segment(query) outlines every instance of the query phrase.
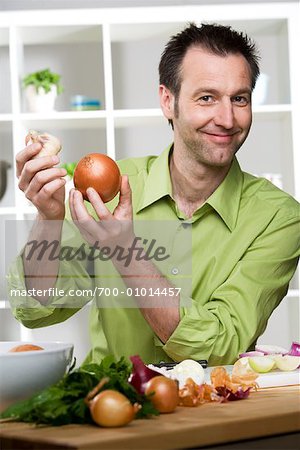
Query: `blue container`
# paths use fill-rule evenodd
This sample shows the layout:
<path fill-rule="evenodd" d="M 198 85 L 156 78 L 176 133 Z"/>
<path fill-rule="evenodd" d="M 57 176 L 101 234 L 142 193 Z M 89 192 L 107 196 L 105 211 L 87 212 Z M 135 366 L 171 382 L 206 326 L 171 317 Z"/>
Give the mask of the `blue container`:
<path fill-rule="evenodd" d="M 76 95 L 71 97 L 71 109 L 74 110 L 80 111 L 87 110 L 99 110 L 101 106 L 101 102 L 97 99 L 88 97 L 83 95 Z"/>

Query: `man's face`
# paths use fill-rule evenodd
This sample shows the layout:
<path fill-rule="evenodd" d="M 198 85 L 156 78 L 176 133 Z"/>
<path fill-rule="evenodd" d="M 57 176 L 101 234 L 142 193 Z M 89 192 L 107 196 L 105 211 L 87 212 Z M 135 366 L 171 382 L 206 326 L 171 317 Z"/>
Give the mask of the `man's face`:
<path fill-rule="evenodd" d="M 226 56 L 215 55 L 199 47 L 192 47 L 187 52 L 183 61 L 181 74 L 182 84 L 176 103 L 174 97 L 172 103 L 172 117 L 174 129 L 174 142 L 176 147 L 204 165 L 224 167 L 230 164 L 234 156 L 245 140 L 250 129 L 252 119 L 251 104 L 251 75 L 249 65 L 243 56 L 239 54 L 230 54 Z"/>

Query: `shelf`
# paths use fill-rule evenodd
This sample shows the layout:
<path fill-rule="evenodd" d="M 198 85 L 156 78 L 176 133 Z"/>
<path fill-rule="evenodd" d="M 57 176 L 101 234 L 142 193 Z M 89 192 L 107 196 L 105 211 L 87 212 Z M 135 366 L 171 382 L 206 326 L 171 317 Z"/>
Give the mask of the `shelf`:
<path fill-rule="evenodd" d="M 285 123 L 286 119 L 290 119 L 292 112 L 292 106 L 289 104 L 275 104 L 269 105 L 253 105 L 253 120 L 256 124 L 256 122 L 263 122 L 268 121 L 276 123 L 280 126 Z"/>
<path fill-rule="evenodd" d="M 0 114 L 0 132 L 10 132 L 11 130 L 13 117 L 12 114 Z"/>
<path fill-rule="evenodd" d="M 282 117 L 284 114 L 292 112 L 292 108 L 291 104 L 264 104 L 262 105 L 252 105 L 253 114 L 262 115 L 273 115 L 275 114 L 279 116 L 277 117 Z"/>
<path fill-rule="evenodd" d="M 70 111 L 72 96 L 83 95 L 101 100 L 102 109 L 105 110 L 104 61 L 102 39 L 102 29 L 101 25 L 93 26 L 74 26 L 70 25 L 60 26 L 49 26 L 41 27 L 33 25 L 19 28 L 17 35 L 19 45 L 17 63 L 18 78 L 22 79 L 24 75 L 50 67 L 52 71 L 61 75 L 61 83 L 64 89 L 62 93 L 56 99 L 56 111 Z M 24 92 L 21 92 L 23 100 L 21 107 L 22 112 L 28 112 L 27 103 L 24 99 Z"/>
<path fill-rule="evenodd" d="M 17 214 L 17 212 L 18 212 L 16 207 L 13 206 L 9 207 L 11 206 L 8 206 L 4 207 L 0 207 L 0 216 L 10 215 L 10 214 L 14 215 L 12 214 Z M 0 204 L 1 206 L 1 202 Z"/>
<path fill-rule="evenodd" d="M 95 111 L 55 111 L 51 113 L 23 113 L 19 116 L 21 121 L 28 127 L 33 126 L 37 124 L 46 128 L 48 123 L 51 122 L 51 127 L 58 128 L 73 128 L 95 128 L 100 126 L 102 129 L 106 125 L 105 121 L 108 115 L 106 111 L 101 110 Z M 161 124 L 164 119 L 162 112 L 160 108 L 143 108 L 138 109 L 119 109 L 112 111 L 116 127 L 124 127 L 130 124 L 147 124 L 148 122 L 152 124 Z M 273 118 L 280 119 L 292 112 L 292 108 L 290 104 L 279 104 L 275 105 L 253 105 L 253 114 L 258 118 Z M 0 114 L 0 129 L 7 129 L 7 124 L 11 125 L 12 119 L 18 117 L 11 114 Z"/>
<path fill-rule="evenodd" d="M 7 46 L 9 45 L 9 29 L 7 28 L 0 28 L 0 47 Z"/>
<path fill-rule="evenodd" d="M 99 25 L 79 26 L 70 25 L 50 26 L 36 26 L 32 25 L 24 26 L 20 29 L 20 37 L 25 45 L 37 45 L 54 44 L 68 44 L 88 42 L 88 43 L 95 42 L 101 42 L 102 38 L 101 28 Z"/>
<path fill-rule="evenodd" d="M 299 301 L 300 294 L 300 290 L 298 289 L 290 289 L 287 294 L 286 297 L 287 298 L 297 298 Z"/>
<path fill-rule="evenodd" d="M 0 300 L 0 310 L 3 309 L 10 309 L 10 305 L 8 301 L 6 300 Z"/>
<path fill-rule="evenodd" d="M 114 118 L 115 126 L 120 128 L 129 126 L 130 125 L 148 125 L 162 124 L 165 119 L 162 112 L 159 108 L 148 108 L 143 109 L 139 109 L 115 110 L 113 114 Z"/>
<path fill-rule="evenodd" d="M 300 69 L 297 54 L 299 43 L 296 2 L 269 3 L 211 4 L 207 0 L 206 4 L 165 7 L 111 8 L 34 11 L 13 11 L 0 13 L 0 56 L 2 91 L 0 88 L 0 158 L 10 162 L 7 190 L 0 203 L 0 227 L 7 219 L 33 219 L 37 211 L 19 190 L 13 167 L 15 156 L 24 146 L 24 138 L 29 128 L 56 134 L 62 142 L 61 163 L 78 161 L 84 154 L 95 152 L 106 153 L 118 159 L 160 154 L 173 140 L 173 133 L 159 106 L 158 81 L 158 66 L 160 57 L 169 38 L 182 30 L 188 22 L 222 23 L 244 32 L 257 43 L 261 57 L 261 72 L 268 76 L 268 89 L 264 104 L 253 104 L 253 123 L 250 134 L 238 155 L 243 170 L 255 174 L 281 174 L 284 190 L 294 195 L 300 194 L 299 157 L 299 89 Z M 20 82 L 24 75 L 48 67 L 61 75 L 64 91 L 57 99 L 54 112 L 43 114 L 29 114 Z M 285 339 L 289 340 L 298 332 L 297 303 L 299 296 L 299 277 L 297 273 L 281 307 L 278 323 Z M 101 111 L 71 111 L 71 97 L 78 94 L 101 100 Z M 2 334 L 10 337 L 15 333 L 17 339 L 25 335 L 18 323 L 12 333 L 11 311 L 2 311 Z M 2 283 L 0 291 L 0 309 L 9 310 L 5 289 Z M 0 262 L 0 276 L 5 279 L 5 264 Z M 1 232 L 2 248 L 5 241 L 5 234 Z M 41 333 L 49 333 L 48 329 L 42 329 Z M 63 332 L 67 324 L 62 324 Z M 282 309 L 285 315 L 280 317 Z"/>
<path fill-rule="evenodd" d="M 118 127 L 123 127 L 134 124 L 138 125 L 150 123 L 151 124 L 160 124 L 166 121 L 160 108 L 146 108 L 144 109 L 119 109 L 114 111 L 113 114 L 115 121 L 115 125 Z M 259 118 L 274 118 L 279 119 L 291 113 L 292 109 L 291 104 L 278 104 L 274 105 L 253 105 L 253 114 Z"/>
<path fill-rule="evenodd" d="M 10 113 L 3 113 L 1 114 L 0 115 L 0 123 L 3 122 L 8 122 L 12 121 L 13 117 L 14 116 Z"/>
<path fill-rule="evenodd" d="M 27 128 L 33 128 L 37 127 L 46 129 L 51 128 L 59 129 L 66 128 L 70 129 L 75 128 L 75 129 L 82 128 L 105 128 L 106 122 L 106 112 L 102 109 L 97 111 L 56 111 L 52 113 L 43 114 L 41 113 L 21 113 L 20 118 Z"/>

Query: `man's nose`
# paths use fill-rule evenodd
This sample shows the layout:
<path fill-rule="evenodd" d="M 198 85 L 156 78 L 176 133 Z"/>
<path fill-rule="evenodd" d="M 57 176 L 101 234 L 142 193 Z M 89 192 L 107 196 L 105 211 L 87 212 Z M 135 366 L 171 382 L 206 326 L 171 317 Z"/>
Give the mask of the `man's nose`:
<path fill-rule="evenodd" d="M 231 99 L 222 99 L 217 106 L 216 113 L 214 120 L 215 124 L 226 129 L 230 129 L 233 128 L 234 124 L 234 118 L 233 103 L 232 105 Z"/>

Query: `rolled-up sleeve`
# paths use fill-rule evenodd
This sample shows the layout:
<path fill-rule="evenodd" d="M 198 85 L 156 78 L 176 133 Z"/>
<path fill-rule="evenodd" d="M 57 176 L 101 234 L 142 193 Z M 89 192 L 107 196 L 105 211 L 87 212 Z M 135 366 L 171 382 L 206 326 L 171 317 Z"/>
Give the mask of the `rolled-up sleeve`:
<path fill-rule="evenodd" d="M 195 298 L 191 299 L 192 304 L 190 308 L 181 308 L 180 312 L 181 318 L 179 324 L 163 348 L 169 357 L 177 361 L 188 358 L 197 359 L 207 359 L 210 365 L 216 365 L 226 361 L 230 363 L 234 362 L 239 354 L 254 346 L 257 339 L 265 330 L 269 316 L 278 305 L 287 292 L 289 282 L 295 271 L 299 256 L 300 238 L 300 226 L 299 215 L 294 213 L 290 216 L 276 217 L 269 225 L 251 244 L 240 260 L 236 263 L 228 277 L 221 285 L 217 287 L 204 305 Z"/>
<path fill-rule="evenodd" d="M 89 268 L 87 262 L 87 258 L 73 258 L 69 260 L 60 260 L 59 265 L 59 270 L 55 284 L 50 292 L 49 299 L 46 305 L 42 305 L 36 298 L 36 296 L 30 295 L 26 287 L 22 253 L 21 253 L 10 266 L 7 276 L 8 297 L 11 305 L 12 312 L 17 319 L 28 328 L 34 328 L 51 325 L 66 320 L 94 298 L 94 281 L 89 272 Z M 64 226 L 62 245 L 71 248 L 77 248 L 82 245 L 88 245 L 82 241 L 78 233 L 66 223 Z"/>

